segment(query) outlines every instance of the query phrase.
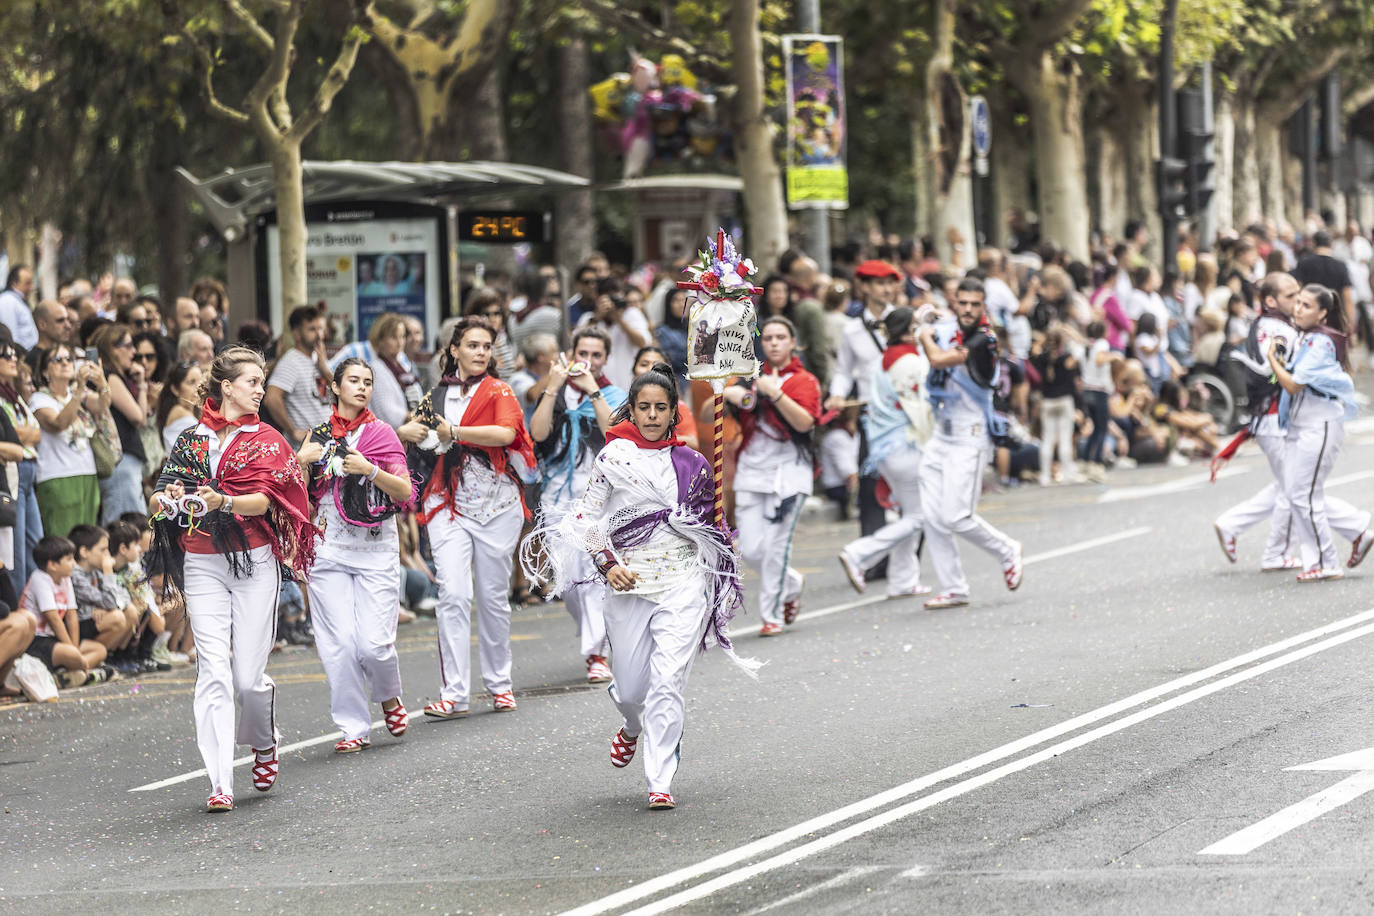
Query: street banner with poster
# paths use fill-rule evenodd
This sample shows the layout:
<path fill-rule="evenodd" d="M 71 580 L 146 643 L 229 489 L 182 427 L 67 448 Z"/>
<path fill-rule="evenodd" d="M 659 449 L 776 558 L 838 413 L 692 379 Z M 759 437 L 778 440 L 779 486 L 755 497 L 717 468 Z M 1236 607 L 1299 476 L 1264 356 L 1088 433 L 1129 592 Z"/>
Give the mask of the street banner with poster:
<path fill-rule="evenodd" d="M 848 205 L 848 181 L 845 152 L 847 122 L 843 84 L 843 47 L 841 37 L 817 35 L 785 35 L 783 39 L 783 56 L 786 79 L 787 120 L 787 149 L 786 174 L 789 208 L 794 209 L 846 209 Z"/>
<path fill-rule="evenodd" d="M 443 281 L 441 221 L 434 217 L 367 219 L 374 211 L 362 210 L 328 213 L 325 223 L 308 214 L 306 251 L 307 303 L 325 306 L 328 342 L 335 346 L 355 340 L 366 340 L 373 321 L 387 311 L 420 319 L 430 335 L 439 325 Z M 274 323 L 280 320 L 280 260 L 270 256 L 268 263 L 268 287 Z M 276 250 L 278 229 L 273 224 L 266 235 L 270 252 Z"/>

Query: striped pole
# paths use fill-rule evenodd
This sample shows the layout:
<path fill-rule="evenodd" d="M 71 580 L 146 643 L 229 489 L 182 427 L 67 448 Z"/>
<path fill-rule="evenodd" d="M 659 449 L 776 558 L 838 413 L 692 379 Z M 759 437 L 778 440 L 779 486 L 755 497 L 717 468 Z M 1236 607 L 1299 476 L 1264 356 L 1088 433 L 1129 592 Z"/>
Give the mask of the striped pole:
<path fill-rule="evenodd" d="M 714 521 L 716 526 L 722 530 L 725 526 L 723 490 L 723 422 L 724 406 L 723 395 L 724 379 L 712 379 L 714 398 L 713 468 L 714 480 Z"/>

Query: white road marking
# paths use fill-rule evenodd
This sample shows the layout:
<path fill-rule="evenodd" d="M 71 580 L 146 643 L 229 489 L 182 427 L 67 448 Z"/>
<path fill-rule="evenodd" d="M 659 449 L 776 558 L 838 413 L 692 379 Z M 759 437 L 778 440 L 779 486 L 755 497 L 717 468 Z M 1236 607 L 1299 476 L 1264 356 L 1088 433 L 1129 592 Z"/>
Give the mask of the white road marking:
<path fill-rule="evenodd" d="M 1328 489 L 1368 479 L 1374 476 L 1374 470 L 1365 470 L 1344 475 L 1334 478 L 1330 478 L 1325 482 L 1324 487 Z"/>
<path fill-rule="evenodd" d="M 1112 503 L 1153 497 L 1181 492 L 1201 487 L 1209 483 L 1211 479 L 1210 474 L 1157 484 L 1111 488 L 1098 497 L 1098 503 Z M 1233 464 L 1220 470 L 1217 475 L 1218 480 L 1247 473 L 1254 467 L 1238 467 Z"/>
<path fill-rule="evenodd" d="M 756 916 L 810 897 L 827 890 L 844 885 L 857 878 L 883 870 L 881 866 L 862 866 L 848 869 L 841 874 L 819 884 L 801 890 L 786 897 L 781 898 L 756 909 L 750 911 L 744 916 Z"/>
<path fill-rule="evenodd" d="M 1245 855 L 1262 845 L 1351 801 L 1374 789 L 1374 747 L 1333 757 L 1307 764 L 1287 768 L 1288 771 L 1343 771 L 1356 770 L 1355 774 L 1199 851 L 1198 855 Z"/>
<path fill-rule="evenodd" d="M 1050 560 L 1143 535 L 1152 531 L 1151 526 L 1140 526 L 1111 534 L 1086 540 L 1023 558 L 1024 565 L 1029 565 Z"/>
<path fill-rule="evenodd" d="M 1040 744 L 1160 698 L 1326 636 L 1332 637 L 1247 669 L 1058 744 L 859 823 L 850 828 L 752 866 L 729 873 L 635 912 L 660 912 L 704 896 L 768 870 L 786 865 L 1016 772 L 1240 682 L 1356 638 L 1374 633 L 1374 624 L 1351 629 L 1374 619 L 1373 609 L 1251 651 L 1130 696 L 898 786 L 818 816 L 746 844 L 641 883 L 566 912 L 563 916 L 592 916 L 607 913 L 718 871 L 728 868 L 851 819 L 885 807 L 938 784 L 1024 752 Z"/>
<path fill-rule="evenodd" d="M 1088 550 L 1146 534 L 1152 530 L 1150 526 L 1140 526 L 1119 532 L 1075 543 L 1024 558 L 1023 565 L 1030 565 Z M 889 600 L 886 595 L 875 595 L 799 614 L 798 621 L 818 618 L 848 610 L 880 603 Z"/>
<path fill-rule="evenodd" d="M 911 879 L 919 879 L 927 877 L 930 872 L 929 868 L 923 865 L 917 864 L 903 872 L 899 876 L 900 878 Z"/>
<path fill-rule="evenodd" d="M 339 731 L 278 747 L 278 756 L 294 751 L 342 739 L 344 734 Z M 188 781 L 207 775 L 207 771 L 204 768 L 128 790 L 132 792 L 147 791 L 158 789 Z M 233 760 L 233 767 L 248 765 L 255 759 L 252 754 Z M 372 729 L 385 728 L 385 720 L 378 720 L 370 724 Z"/>

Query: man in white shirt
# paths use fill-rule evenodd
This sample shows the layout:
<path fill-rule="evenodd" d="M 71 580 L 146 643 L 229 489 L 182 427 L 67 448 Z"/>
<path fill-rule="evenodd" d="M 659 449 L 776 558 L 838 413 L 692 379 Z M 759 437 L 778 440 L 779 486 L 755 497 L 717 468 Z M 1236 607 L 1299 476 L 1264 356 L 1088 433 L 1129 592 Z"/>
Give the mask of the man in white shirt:
<path fill-rule="evenodd" d="M 10 329 L 13 341 L 26 349 L 32 349 L 38 341 L 38 330 L 28 300 L 33 288 L 33 272 L 23 264 L 12 267 L 7 276 L 5 289 L 0 294 L 0 322 Z"/>
<path fill-rule="evenodd" d="M 1039 277 L 1033 278 L 1027 287 L 1026 296 L 1018 298 L 1006 280 L 1007 264 L 1002 252 L 995 248 L 985 248 L 980 252 L 978 265 L 984 276 L 983 282 L 986 298 L 986 313 L 993 323 L 1006 329 L 1010 348 L 1013 354 L 1023 359 L 1028 359 L 1033 336 L 1029 317 L 1039 291 Z"/>
<path fill-rule="evenodd" d="M 925 603 L 927 610 L 968 605 L 969 587 L 954 538 L 956 534 L 999 559 L 1007 589 L 1017 590 L 1022 580 L 1022 545 L 982 519 L 976 512 L 983 472 L 989 460 L 990 435 L 998 421 L 993 412 L 991 386 L 996 372 L 988 367 L 988 355 L 995 364 L 996 346 L 984 321 L 984 285 L 975 278 L 967 278 L 958 285 L 954 307 L 956 320 L 922 328 L 917 339 L 931 366 L 926 388 L 935 412 L 935 433 L 921 452 L 920 498 L 925 518 L 925 538 L 943 591 Z"/>
<path fill-rule="evenodd" d="M 287 427 L 281 431 L 294 446 L 299 446 L 314 427 L 327 420 L 331 412 L 328 384 L 332 377 L 326 361 L 323 339 L 325 320 L 317 308 L 302 305 L 291 312 L 288 321 L 296 345 L 279 359 L 268 382 L 263 401 L 273 418 Z"/>
<path fill-rule="evenodd" d="M 887 342 L 882 320 L 891 312 L 903 279 L 899 269 L 881 259 L 862 262 L 855 270 L 855 287 L 864 309 L 845 324 L 825 406 L 835 411 L 843 408 L 852 391 L 859 401 L 868 402 L 874 371 L 881 366 L 882 354 Z M 877 500 L 877 474 L 860 476 L 858 491 L 858 505 L 861 534 L 866 536 L 880 529 L 886 522 L 886 513 Z M 869 579 L 885 577 L 886 560 L 864 573 Z M 867 457 L 867 438 L 861 438 L 860 465 Z"/>
<path fill-rule="evenodd" d="M 577 325 L 578 329 L 593 327 L 603 330 L 610 338 L 610 354 L 605 363 L 604 374 L 615 386 L 628 390 L 633 380 L 634 358 L 639 349 L 652 343 L 652 336 L 646 315 L 637 307 L 629 305 L 612 281 L 601 281 L 593 310 L 584 314 Z"/>
<path fill-rule="evenodd" d="M 853 391 L 862 402 L 868 399 L 873 370 L 881 360 L 886 341 L 881 320 L 893 309 L 902 276 L 895 266 L 881 260 L 868 260 L 855 268 L 855 286 L 864 310 L 846 322 L 839 344 L 834 373 L 831 377 L 826 409 L 841 409 Z"/>

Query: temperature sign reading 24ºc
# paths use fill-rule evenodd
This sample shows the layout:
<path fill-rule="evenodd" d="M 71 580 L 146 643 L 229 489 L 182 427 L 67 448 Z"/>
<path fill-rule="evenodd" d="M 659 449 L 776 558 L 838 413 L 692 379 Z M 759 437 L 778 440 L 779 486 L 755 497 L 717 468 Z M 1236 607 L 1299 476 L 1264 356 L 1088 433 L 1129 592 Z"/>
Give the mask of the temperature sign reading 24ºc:
<path fill-rule="evenodd" d="M 460 214 L 459 223 L 459 239 L 466 241 L 493 243 L 539 243 L 547 240 L 546 214 L 538 211 L 471 211 Z"/>

